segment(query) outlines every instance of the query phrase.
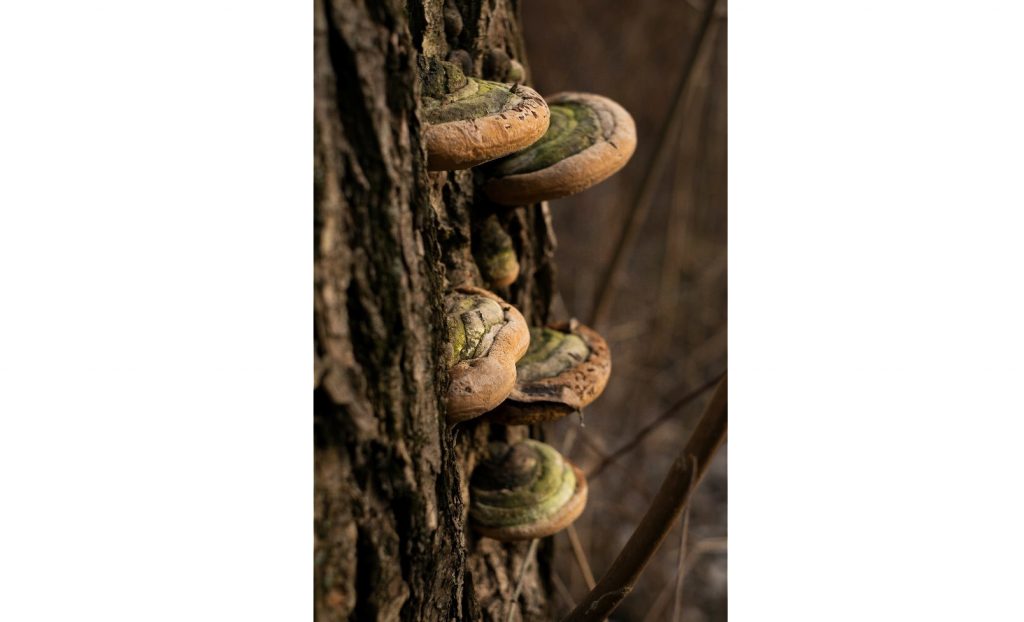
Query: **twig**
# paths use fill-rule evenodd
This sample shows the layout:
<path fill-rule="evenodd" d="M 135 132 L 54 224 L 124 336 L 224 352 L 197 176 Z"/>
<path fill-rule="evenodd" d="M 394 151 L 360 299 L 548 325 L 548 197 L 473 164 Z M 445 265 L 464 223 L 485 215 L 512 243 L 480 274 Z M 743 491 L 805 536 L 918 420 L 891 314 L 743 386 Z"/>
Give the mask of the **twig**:
<path fill-rule="evenodd" d="M 727 537 L 710 537 L 698 541 L 691 547 L 686 556 L 683 572 L 684 577 L 687 576 L 703 555 L 710 553 L 724 553 L 727 549 Z M 661 619 L 661 612 L 673 588 L 673 581 L 669 580 L 664 584 L 650 609 L 644 617 L 642 622 Z"/>
<path fill-rule="evenodd" d="M 723 553 L 727 551 L 727 537 L 709 537 L 697 542 L 692 549 L 689 556 L 695 559 L 706 553 Z"/>
<path fill-rule="evenodd" d="M 661 613 L 669 596 L 671 595 L 671 589 L 673 585 L 673 581 L 669 580 L 662 587 L 654 601 L 651 607 L 645 615 L 641 622 L 648 622 L 654 620 L 662 620 Z"/>
<path fill-rule="evenodd" d="M 706 409 L 682 452 L 675 460 L 650 507 L 624 548 L 598 583 L 562 622 L 591 622 L 604 620 L 632 590 L 637 579 L 691 499 L 694 490 L 706 472 L 717 449 L 725 440 L 727 428 L 727 378 L 723 377 Z"/>
<path fill-rule="evenodd" d="M 667 408 L 664 412 L 643 428 L 631 439 L 614 452 L 605 456 L 599 464 L 586 474 L 588 481 L 594 480 L 610 465 L 623 455 L 629 452 L 643 441 L 648 435 L 673 416 L 682 408 L 687 405 L 724 378 L 726 372 L 705 383 L 693 391 L 683 397 Z"/>
<path fill-rule="evenodd" d="M 713 28 L 707 39 L 708 45 L 702 47 L 698 54 L 690 91 L 685 108 L 688 123 L 680 130 L 674 173 L 671 177 L 671 188 L 668 221 L 665 226 L 664 247 L 658 284 L 654 318 L 654 337 L 651 341 L 652 349 L 649 354 L 650 360 L 660 360 L 671 341 L 661 335 L 677 325 L 685 329 L 687 317 L 676 311 L 680 294 L 679 284 L 687 256 L 692 252 L 692 245 L 687 243 L 688 228 L 698 199 L 695 187 L 700 148 L 706 139 L 703 131 L 706 103 L 708 99 L 710 64 L 713 57 L 717 28 Z M 694 103 L 698 98 L 699 93 L 703 100 L 699 105 Z"/>
<path fill-rule="evenodd" d="M 539 537 L 532 540 L 525 558 L 520 569 L 515 588 L 508 605 L 506 622 L 511 622 L 513 615 L 513 611 L 518 600 L 527 571 L 531 561 L 535 554 L 540 541 Z"/>
<path fill-rule="evenodd" d="M 593 589 L 596 584 L 596 582 L 574 525 L 570 524 L 566 531 L 578 566 L 585 581 L 588 589 Z"/>
<path fill-rule="evenodd" d="M 568 607 L 570 610 L 576 605 L 568 588 L 557 572 L 552 572 L 552 581 L 557 591 L 566 602 Z"/>
<path fill-rule="evenodd" d="M 727 540 L 724 536 L 720 538 L 706 538 L 697 542 L 689 551 L 686 556 L 682 577 L 685 578 L 703 556 L 710 553 L 725 553 L 727 550 Z"/>
<path fill-rule="evenodd" d="M 645 501 L 650 501 L 647 483 L 643 481 L 632 471 L 623 471 L 623 476 L 627 479 L 633 490 L 644 495 Z M 584 445 L 597 456 L 597 458 L 603 461 L 609 457 L 607 453 L 598 445 L 586 435 L 582 435 L 578 438 L 582 439 Z M 613 459 L 610 463 L 614 463 Z"/>
<path fill-rule="evenodd" d="M 603 460 L 607 458 L 608 456 L 607 452 L 591 438 L 587 435 L 581 435 L 579 438 L 584 445 L 599 458 Z"/>
<path fill-rule="evenodd" d="M 610 262 L 604 273 L 593 304 L 590 325 L 596 328 L 604 325 L 609 313 L 624 262 L 632 249 L 639 231 L 647 216 L 657 181 L 661 178 L 668 161 L 672 142 L 678 135 L 686 100 L 685 96 L 690 87 L 693 70 L 702 47 L 710 39 L 707 35 L 713 24 L 718 0 L 711 1 L 704 14 L 698 35 L 690 52 L 682 77 L 673 96 L 672 103 L 667 119 L 661 130 L 652 160 L 646 169 L 625 224 L 622 229 Z"/>
<path fill-rule="evenodd" d="M 678 564 L 672 622 L 680 622 L 682 607 L 683 581 L 684 583 L 687 552 L 687 541 L 689 529 L 690 517 L 690 506 L 687 505 L 683 517 L 682 532 L 680 540 L 679 560 Z M 697 466 L 695 463 L 695 459 L 692 455 L 693 461 L 691 468 L 691 489 L 694 484 L 693 479 L 697 471 Z"/>
<path fill-rule="evenodd" d="M 566 432 L 561 445 L 560 452 L 563 456 L 568 456 L 574 446 L 577 439 L 579 428 L 578 426 L 571 426 Z"/>

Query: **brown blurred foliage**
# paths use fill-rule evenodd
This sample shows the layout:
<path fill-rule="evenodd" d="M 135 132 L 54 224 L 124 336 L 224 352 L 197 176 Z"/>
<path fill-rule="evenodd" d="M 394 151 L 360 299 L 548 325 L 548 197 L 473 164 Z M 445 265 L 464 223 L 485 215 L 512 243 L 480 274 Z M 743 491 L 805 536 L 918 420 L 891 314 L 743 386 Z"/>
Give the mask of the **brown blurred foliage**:
<path fill-rule="evenodd" d="M 691 60 L 705 10 L 712 10 L 708 0 L 522 0 L 522 16 L 531 73 L 529 80 L 544 96 L 567 90 L 595 92 L 619 101 L 636 118 L 638 149 L 626 169 L 593 189 L 550 204 L 559 245 L 556 256 L 564 315 L 591 322 L 595 296 L 661 135 L 687 65 L 695 63 L 682 104 L 681 130 L 668 139 L 669 157 L 665 173 L 656 180 L 650 210 L 624 266 L 624 274 L 605 323 L 594 326 L 608 339 L 613 359 L 612 377 L 605 394 L 586 410 L 584 428 L 575 417 L 543 430 L 551 444 L 570 447 L 569 456 L 588 473 L 680 398 L 723 372 L 727 361 L 726 232 L 727 190 L 726 4 L 719 1 L 701 53 Z M 626 542 L 711 394 L 708 390 L 609 466 L 592 482 L 589 507 L 576 526 L 587 561 L 598 579 Z M 723 448 L 695 497 L 690 514 L 688 545 L 690 556 L 682 594 L 682 621 L 726 620 L 726 456 Z M 613 616 L 615 620 L 672 620 L 682 528 L 678 524 L 631 594 Z M 556 607 L 563 614 L 588 588 L 570 547 L 568 535 L 556 536 Z"/>

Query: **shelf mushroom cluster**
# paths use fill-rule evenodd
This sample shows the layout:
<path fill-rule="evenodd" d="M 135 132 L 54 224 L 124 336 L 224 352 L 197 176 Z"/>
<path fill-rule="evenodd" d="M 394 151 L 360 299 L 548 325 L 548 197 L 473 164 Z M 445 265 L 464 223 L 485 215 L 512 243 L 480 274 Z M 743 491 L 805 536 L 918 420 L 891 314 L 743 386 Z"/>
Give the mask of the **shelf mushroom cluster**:
<path fill-rule="evenodd" d="M 565 92 L 543 98 L 532 89 L 517 83 L 499 83 L 466 76 L 459 65 L 431 58 L 422 68 L 425 136 L 429 170 L 461 170 L 484 164 L 484 192 L 495 203 L 512 206 L 559 198 L 580 192 L 606 179 L 626 165 L 636 148 L 635 122 L 624 108 L 609 98 L 589 93 Z"/>
<path fill-rule="evenodd" d="M 489 81 L 466 75 L 468 56 L 456 64 L 431 58 L 421 61 L 423 136 L 429 170 L 457 170 L 478 167 L 481 195 L 491 202 L 491 213 L 473 225 L 473 252 L 483 280 L 492 288 L 508 287 L 518 279 L 520 267 L 514 244 L 495 213 L 496 206 L 519 206 L 576 194 L 608 178 L 623 167 L 635 151 L 636 135 L 633 119 L 618 103 L 597 94 L 566 92 L 544 98 L 522 84 Z M 452 425 L 480 416 L 499 425 L 525 425 L 549 422 L 580 411 L 602 393 L 610 377 L 611 359 L 607 344 L 597 332 L 575 321 L 530 327 L 520 312 L 492 291 L 476 287 L 459 287 L 447 298 L 446 319 L 449 339 L 447 417 Z M 480 535 L 507 541 L 544 537 L 567 527 L 584 511 L 588 489 L 583 472 L 549 445 L 530 439 L 511 444 L 492 443 L 470 480 L 470 523 Z M 503 53 L 487 56 L 493 78 L 519 80 L 524 73 L 521 65 Z"/>

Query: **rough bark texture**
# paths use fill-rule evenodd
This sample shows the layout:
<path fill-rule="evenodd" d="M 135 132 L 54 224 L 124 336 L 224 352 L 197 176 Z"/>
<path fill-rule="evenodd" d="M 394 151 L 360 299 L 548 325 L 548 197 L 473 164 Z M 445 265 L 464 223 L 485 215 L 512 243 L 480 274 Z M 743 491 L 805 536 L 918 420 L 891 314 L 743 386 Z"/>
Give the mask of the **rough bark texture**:
<path fill-rule="evenodd" d="M 525 435 L 526 429 L 491 426 L 478 418 L 450 430 L 445 423 L 443 400 L 447 380 L 441 351 L 446 337 L 442 312 L 445 293 L 462 284 L 484 285 L 472 256 L 473 234 L 488 214 L 495 213 L 515 244 L 522 272 L 518 281 L 498 293 L 519 308 L 530 323 L 546 323 L 553 296 L 553 237 L 546 205 L 497 209 L 475 191 L 474 172 L 428 173 L 422 143 L 416 64 L 419 55 L 446 57 L 455 49 L 466 50 L 478 77 L 501 70 L 491 50 L 499 50 L 526 65 L 515 0 L 369 0 L 315 0 L 315 526 L 315 611 L 317 620 L 504 620 L 528 543 L 509 545 L 478 538 L 467 529 L 468 477 L 488 438 Z M 527 574 L 512 619 L 548 620 L 544 546 L 539 561 Z"/>

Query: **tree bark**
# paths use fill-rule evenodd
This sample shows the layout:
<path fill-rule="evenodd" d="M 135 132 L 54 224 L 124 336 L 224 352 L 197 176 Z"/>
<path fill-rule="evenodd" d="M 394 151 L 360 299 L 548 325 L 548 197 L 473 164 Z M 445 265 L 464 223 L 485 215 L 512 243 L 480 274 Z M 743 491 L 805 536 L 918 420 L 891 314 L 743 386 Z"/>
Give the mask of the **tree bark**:
<path fill-rule="evenodd" d="M 314 603 L 317 620 L 505 620 L 519 570 L 530 544 L 506 545 L 476 536 L 467 529 L 468 477 L 488 439 L 524 436 L 527 429 L 492 426 L 479 418 L 450 429 L 445 422 L 444 401 L 447 379 L 442 351 L 446 338 L 442 304 L 447 291 L 462 284 L 484 285 L 472 256 L 473 227 L 494 212 L 514 241 L 521 269 L 519 281 L 497 293 L 519 308 L 530 323 L 546 323 L 554 292 L 553 237 L 546 205 L 499 210 L 476 194 L 473 171 L 427 172 L 421 130 L 417 60 L 421 55 L 445 58 L 455 48 L 467 51 L 476 75 L 486 77 L 487 54 L 499 49 L 526 66 L 516 0 L 375 0 L 315 0 L 314 296 L 315 384 L 315 525 Z M 548 620 L 545 546 L 526 575 L 512 620 Z"/>

